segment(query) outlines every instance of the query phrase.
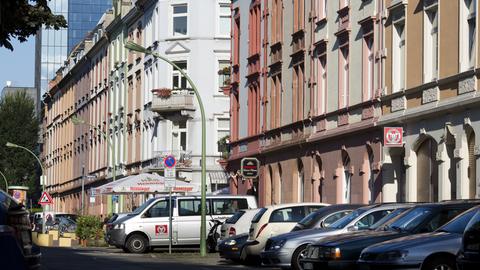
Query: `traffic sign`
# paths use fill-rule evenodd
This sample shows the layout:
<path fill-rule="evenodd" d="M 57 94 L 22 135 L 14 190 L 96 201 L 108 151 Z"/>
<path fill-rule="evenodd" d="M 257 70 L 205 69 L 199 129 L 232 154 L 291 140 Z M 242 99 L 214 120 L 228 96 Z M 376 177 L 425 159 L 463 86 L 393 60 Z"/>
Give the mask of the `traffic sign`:
<path fill-rule="evenodd" d="M 46 192 L 44 191 L 42 194 L 38 203 L 42 205 L 48 205 L 53 204 L 53 200 L 51 196 Z"/>
<path fill-rule="evenodd" d="M 259 160 L 255 158 L 243 158 L 241 161 L 241 173 L 242 177 L 247 178 L 257 178 L 259 170 L 260 164 Z"/>
<path fill-rule="evenodd" d="M 173 168 L 165 168 L 164 171 L 165 183 L 165 187 L 167 187 L 171 188 L 175 187 L 176 175 L 176 171 L 175 167 L 171 167 Z"/>
<path fill-rule="evenodd" d="M 389 147 L 402 147 L 403 145 L 403 128 L 401 127 L 384 127 L 384 146 Z"/>
<path fill-rule="evenodd" d="M 171 168 L 175 167 L 176 164 L 176 160 L 174 156 L 172 155 L 167 156 L 164 160 L 164 164 L 166 168 Z"/>

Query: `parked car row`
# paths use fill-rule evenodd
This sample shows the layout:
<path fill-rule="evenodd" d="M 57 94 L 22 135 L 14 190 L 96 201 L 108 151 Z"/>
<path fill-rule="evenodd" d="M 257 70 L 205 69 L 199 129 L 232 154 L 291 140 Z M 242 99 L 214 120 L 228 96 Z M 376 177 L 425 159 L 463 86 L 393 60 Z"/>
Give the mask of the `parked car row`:
<path fill-rule="evenodd" d="M 303 269 L 413 269 L 432 270 L 479 269 L 480 255 L 480 200 L 459 200 L 436 203 L 390 203 L 367 205 L 342 205 L 290 204 L 271 206 L 259 209 L 250 221 L 250 228 L 247 235 L 243 226 L 235 223 L 247 224 L 249 218 L 241 219 L 245 214 L 237 213 L 222 226 L 222 238 L 218 246 L 220 257 L 246 263 L 258 261 L 267 266 L 284 268 Z"/>

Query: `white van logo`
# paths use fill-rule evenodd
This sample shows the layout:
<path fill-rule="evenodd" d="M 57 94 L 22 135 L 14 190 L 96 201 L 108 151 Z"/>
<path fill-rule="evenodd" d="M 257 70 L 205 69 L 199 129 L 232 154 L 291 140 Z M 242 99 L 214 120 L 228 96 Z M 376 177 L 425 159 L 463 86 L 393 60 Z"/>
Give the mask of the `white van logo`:
<path fill-rule="evenodd" d="M 155 234 L 158 235 L 163 234 L 167 234 L 168 232 L 168 225 L 156 225 L 155 228 Z"/>

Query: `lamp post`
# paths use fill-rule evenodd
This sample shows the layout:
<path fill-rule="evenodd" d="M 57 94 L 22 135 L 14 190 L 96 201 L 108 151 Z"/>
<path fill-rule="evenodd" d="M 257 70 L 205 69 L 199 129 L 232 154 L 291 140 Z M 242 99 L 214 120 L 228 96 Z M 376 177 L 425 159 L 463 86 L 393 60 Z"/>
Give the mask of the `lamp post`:
<path fill-rule="evenodd" d="M 9 193 L 8 192 L 8 182 L 6 177 L 2 172 L 1 170 L 0 173 L 0 177 L 1 175 L 4 180 L 5 184 L 5 192 Z"/>
<path fill-rule="evenodd" d="M 79 118 L 75 115 L 71 117 L 71 120 L 74 125 L 79 125 L 83 124 L 88 126 L 94 129 L 102 135 L 105 139 L 112 153 L 112 167 L 113 165 L 112 172 L 112 180 L 115 181 L 116 179 L 116 169 L 115 152 L 115 148 L 114 144 L 110 141 L 109 137 L 107 134 L 97 127 L 93 125 L 88 123 L 84 120 Z M 83 183 L 83 178 L 84 174 L 82 171 L 82 181 Z M 82 212 L 83 210 L 83 198 L 82 200 Z M 84 191 L 82 189 L 82 197 Z M 85 168 L 83 166 L 82 170 Z"/>
<path fill-rule="evenodd" d="M 38 156 L 29 149 L 25 147 L 24 147 L 10 142 L 6 142 L 6 146 L 10 148 L 19 148 L 24 150 L 31 154 L 33 156 L 34 156 L 40 166 L 42 172 L 41 174 L 40 183 L 42 186 L 42 192 L 45 192 L 45 185 L 46 180 L 45 171 L 42 163 Z M 45 227 L 46 219 L 45 210 L 45 206 L 42 205 L 43 214 L 42 221 L 42 234 L 45 234 L 46 229 Z"/>
<path fill-rule="evenodd" d="M 198 90 L 196 86 L 189 76 L 180 68 L 174 63 L 168 59 L 153 51 L 147 49 L 131 41 L 127 41 L 124 47 L 130 50 L 140 52 L 146 54 L 151 55 L 156 58 L 160 59 L 166 62 L 178 70 L 187 80 L 193 89 L 198 101 L 201 115 L 202 131 L 201 142 L 202 140 L 201 153 L 201 215 L 200 238 L 200 252 L 201 256 L 206 256 L 206 189 L 205 191 L 206 183 L 206 127 L 205 112 L 202 100 Z"/>

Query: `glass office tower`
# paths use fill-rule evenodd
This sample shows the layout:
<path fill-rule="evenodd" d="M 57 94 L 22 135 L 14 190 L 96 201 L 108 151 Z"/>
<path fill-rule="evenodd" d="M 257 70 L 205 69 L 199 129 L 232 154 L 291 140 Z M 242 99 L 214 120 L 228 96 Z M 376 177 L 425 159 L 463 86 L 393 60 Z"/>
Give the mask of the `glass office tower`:
<path fill-rule="evenodd" d="M 37 98 L 39 103 L 41 97 L 48 89 L 48 82 L 54 78 L 56 72 L 63 64 L 67 57 L 69 52 L 83 39 L 88 32 L 94 28 L 105 11 L 112 7 L 112 0 L 50 0 L 48 4 L 53 13 L 63 15 L 68 23 L 68 28 L 58 30 L 43 28 L 38 32 L 36 39 L 35 83 L 35 87 L 39 90 Z"/>

